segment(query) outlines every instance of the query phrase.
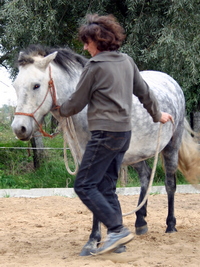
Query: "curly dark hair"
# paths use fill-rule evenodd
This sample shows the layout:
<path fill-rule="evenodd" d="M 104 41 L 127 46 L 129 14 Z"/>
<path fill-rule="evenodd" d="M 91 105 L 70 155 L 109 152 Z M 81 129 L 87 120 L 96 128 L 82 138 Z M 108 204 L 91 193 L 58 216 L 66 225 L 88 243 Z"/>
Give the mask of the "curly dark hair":
<path fill-rule="evenodd" d="M 97 45 L 97 49 L 100 51 L 113 51 L 118 50 L 124 40 L 126 36 L 123 27 L 117 22 L 116 18 L 112 15 L 99 16 L 98 14 L 88 14 L 86 17 L 86 24 L 83 24 L 79 29 L 79 39 L 84 43 L 88 43 L 90 39 L 91 40 L 94 41 Z"/>

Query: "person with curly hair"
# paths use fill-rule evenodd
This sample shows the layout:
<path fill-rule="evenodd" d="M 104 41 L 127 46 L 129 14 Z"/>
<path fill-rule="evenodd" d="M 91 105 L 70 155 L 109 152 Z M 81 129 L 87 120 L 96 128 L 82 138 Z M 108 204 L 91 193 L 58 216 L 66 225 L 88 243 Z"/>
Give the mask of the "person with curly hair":
<path fill-rule="evenodd" d="M 119 171 L 125 152 L 128 150 L 131 137 L 131 128 L 132 94 L 136 95 L 140 101 L 152 117 L 154 122 L 160 122 L 164 123 L 172 119 L 171 115 L 160 111 L 157 101 L 153 93 L 142 78 L 136 65 L 131 57 L 118 51 L 126 36 L 124 30 L 113 15 L 100 16 L 96 14 L 90 14 L 86 16 L 86 23 L 81 26 L 79 30 L 79 37 L 84 45 L 84 49 L 88 51 L 92 56 L 85 66 L 75 91 L 72 95 L 60 108 L 60 112 L 61 116 L 71 116 L 79 112 L 88 105 L 87 113 L 88 125 L 92 138 L 88 141 L 75 182 L 74 189 L 76 193 L 82 201 L 99 221 L 105 225 L 107 229 L 107 238 L 103 245 L 90 253 L 101 254 L 112 251 L 120 247 L 129 242 L 133 239 L 133 235 L 129 229 L 123 225 L 122 213 L 119 201 L 116 192 L 116 187 Z"/>

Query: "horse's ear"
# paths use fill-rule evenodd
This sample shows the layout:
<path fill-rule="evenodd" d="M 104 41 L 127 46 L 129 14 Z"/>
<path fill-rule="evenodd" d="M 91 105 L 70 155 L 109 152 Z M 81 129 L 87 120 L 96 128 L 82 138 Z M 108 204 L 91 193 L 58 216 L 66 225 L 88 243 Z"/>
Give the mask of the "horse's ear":
<path fill-rule="evenodd" d="M 56 51 L 52 53 L 47 56 L 46 56 L 43 58 L 39 58 L 38 60 L 34 60 L 34 64 L 39 68 L 42 69 L 46 69 L 50 62 L 54 60 L 58 52 Z"/>

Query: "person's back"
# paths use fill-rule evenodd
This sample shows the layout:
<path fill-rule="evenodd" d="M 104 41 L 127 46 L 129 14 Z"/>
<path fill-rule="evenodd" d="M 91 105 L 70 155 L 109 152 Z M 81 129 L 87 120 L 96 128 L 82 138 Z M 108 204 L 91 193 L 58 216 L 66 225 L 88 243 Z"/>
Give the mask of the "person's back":
<path fill-rule="evenodd" d="M 88 68 L 92 71 L 91 72 L 93 83 L 91 90 L 91 97 L 88 106 L 88 116 L 89 130 L 94 130 L 120 131 L 122 130 L 127 131 L 131 130 L 131 111 L 132 105 L 133 83 L 133 77 L 134 73 L 130 62 L 127 56 L 121 53 L 115 51 L 109 52 L 105 51 L 100 53 L 92 58 L 88 64 Z"/>

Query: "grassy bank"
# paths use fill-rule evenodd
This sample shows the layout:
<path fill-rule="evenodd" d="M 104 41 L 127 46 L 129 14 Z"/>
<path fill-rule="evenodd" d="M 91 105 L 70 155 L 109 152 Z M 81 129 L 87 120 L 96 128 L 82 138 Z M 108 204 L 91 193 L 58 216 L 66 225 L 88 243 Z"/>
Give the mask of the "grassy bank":
<path fill-rule="evenodd" d="M 73 187 L 75 177 L 67 173 L 64 162 L 63 155 L 63 150 L 57 149 L 45 150 L 44 159 L 40 164 L 40 168 L 34 170 L 33 163 L 33 153 L 30 142 L 24 142 L 17 140 L 11 130 L 9 125 L 0 125 L 0 147 L 7 147 L 7 149 L 0 149 L 0 189 L 11 188 L 19 188 L 23 189 L 30 188 L 46 188 Z M 43 141 L 45 147 L 58 148 L 63 148 L 63 140 L 61 135 L 57 135 L 54 139 L 44 138 Z M 131 187 L 140 186 L 137 174 L 131 167 L 128 167 L 128 182 L 126 186 Z M 154 185 L 164 185 L 164 174 L 161 162 L 159 160 L 154 180 Z M 177 184 L 183 184 L 187 182 L 179 172 L 177 175 Z M 68 153 L 71 168 L 73 169 L 73 162 L 70 156 L 69 150 Z M 153 165 L 153 159 L 149 159 L 149 164 Z M 22 148 L 29 147 L 29 149 L 24 149 Z M 119 181 L 118 186 L 121 186 Z M 20 149 L 13 149 L 19 147 Z"/>

